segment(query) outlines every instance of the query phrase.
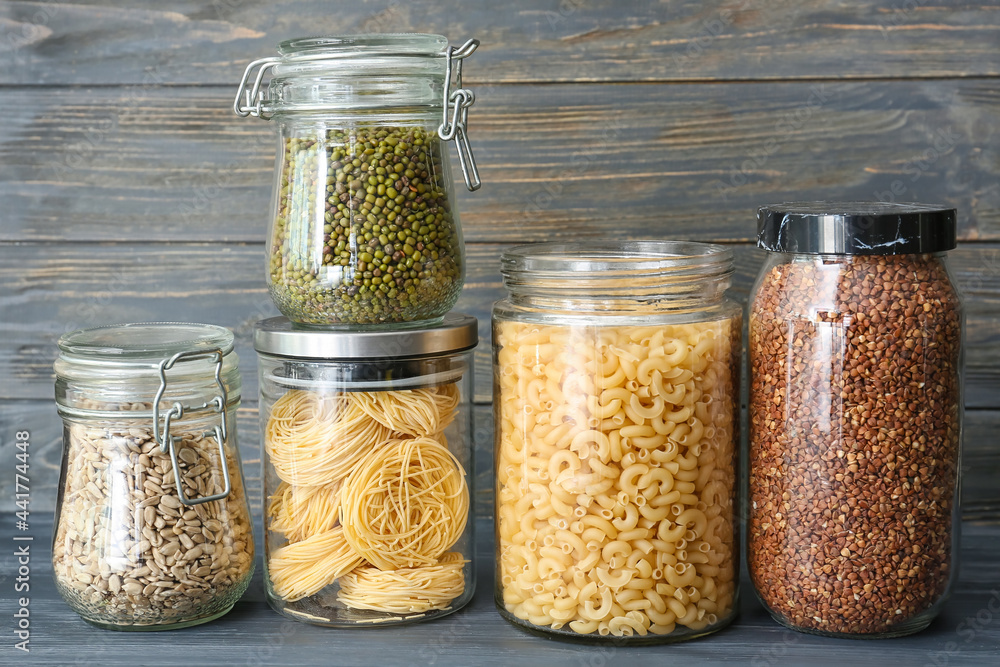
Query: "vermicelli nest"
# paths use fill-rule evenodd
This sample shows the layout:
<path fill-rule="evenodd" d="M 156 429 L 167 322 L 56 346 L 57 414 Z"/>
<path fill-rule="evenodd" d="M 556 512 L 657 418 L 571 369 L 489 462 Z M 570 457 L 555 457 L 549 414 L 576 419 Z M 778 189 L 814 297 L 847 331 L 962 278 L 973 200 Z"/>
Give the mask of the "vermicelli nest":
<path fill-rule="evenodd" d="M 467 561 L 459 553 L 449 552 L 444 554 L 436 565 L 385 571 L 372 567 L 359 567 L 341 578 L 338 600 L 349 607 L 391 613 L 414 613 L 446 608 L 451 601 L 463 592 L 465 583 L 463 569 Z"/>
<path fill-rule="evenodd" d="M 281 479 L 294 485 L 315 486 L 333 483 L 345 477 L 373 446 L 388 441 L 393 435 L 388 427 L 370 417 L 349 394 L 330 396 L 311 391 L 293 390 L 281 397 L 272 407 L 265 435 L 265 445 L 271 464 Z"/>
<path fill-rule="evenodd" d="M 469 497 L 461 465 L 443 444 L 427 437 L 394 441 L 370 453 L 346 480 L 342 489 L 341 516 L 346 538 L 353 548 L 372 564 L 384 570 L 433 564 L 461 535 L 468 517 Z"/>
<path fill-rule="evenodd" d="M 310 536 L 333 529 L 339 522 L 340 490 L 340 482 L 325 486 L 295 486 L 283 481 L 269 501 L 267 512 L 270 530 L 282 533 L 289 542 L 299 542 Z"/>
<path fill-rule="evenodd" d="M 344 538 L 342 526 L 329 531 L 313 535 L 302 541 L 291 543 L 272 551 L 268 565 L 268 572 L 275 594 L 287 601 L 294 601 L 313 594 L 333 583 L 340 577 L 363 563 L 363 559 L 348 544 Z"/>
<path fill-rule="evenodd" d="M 352 400 L 373 419 L 395 432 L 412 436 L 433 435 L 441 432 L 453 421 L 459 398 L 458 388 L 453 383 L 442 387 L 391 392 L 358 392 L 350 394 Z"/>

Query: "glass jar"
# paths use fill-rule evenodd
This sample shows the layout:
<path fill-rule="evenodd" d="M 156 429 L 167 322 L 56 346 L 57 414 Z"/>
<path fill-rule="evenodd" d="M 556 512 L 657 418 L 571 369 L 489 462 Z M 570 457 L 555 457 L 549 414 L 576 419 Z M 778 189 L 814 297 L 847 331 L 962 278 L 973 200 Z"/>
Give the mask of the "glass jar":
<path fill-rule="evenodd" d="M 290 320 L 303 325 L 377 325 L 424 326 L 438 322 L 455 305 L 464 281 L 464 249 L 445 142 L 454 138 L 469 190 L 478 189 L 480 182 L 466 131 L 468 108 L 475 102 L 473 92 L 462 87 L 462 63 L 479 45 L 475 39 L 458 48 L 450 47 L 443 36 L 417 34 L 305 37 L 280 43 L 277 56 L 254 61 L 246 69 L 233 106 L 237 114 L 275 120 L 278 139 L 277 162 L 270 216 L 267 283 L 274 303 Z M 262 90 L 262 79 L 270 71 L 270 84 Z"/>
<path fill-rule="evenodd" d="M 258 322 L 254 344 L 259 354 L 265 510 L 265 591 L 271 608 L 290 618 L 324 626 L 390 625 L 437 618 L 459 609 L 471 599 L 475 585 L 473 523 L 470 509 L 472 464 L 472 351 L 478 340 L 476 319 L 452 313 L 439 325 L 429 328 L 379 332 L 315 331 L 297 329 L 283 316 Z"/>
<path fill-rule="evenodd" d="M 503 618 L 526 629 L 569 638 L 602 638 L 619 643 L 677 641 L 711 633 L 727 625 L 736 615 L 739 562 L 738 516 L 739 402 L 742 308 L 725 297 L 732 271 L 732 252 L 719 246 L 674 241 L 522 245 L 503 254 L 501 269 L 508 296 L 493 309 L 496 508 L 496 604 Z"/>
<path fill-rule="evenodd" d="M 905 635 L 925 628 L 946 600 L 956 575 L 959 533 L 959 454 L 962 412 L 961 381 L 963 322 L 962 304 L 947 268 L 943 252 L 956 246 L 955 210 L 914 204 L 817 202 L 783 204 L 760 208 L 758 246 L 770 252 L 753 291 L 749 322 L 750 397 L 748 567 L 757 595 L 775 619 L 793 629 L 820 634 L 863 638 Z"/>
<path fill-rule="evenodd" d="M 59 338 L 60 355 L 55 363 L 57 406 L 65 427 L 52 559 L 57 590 L 73 609 L 91 624 L 115 630 L 162 630 L 201 624 L 227 613 L 247 588 L 254 568 L 254 545 L 236 438 L 236 412 L 240 404 L 241 386 L 232 333 L 221 327 L 195 324 L 159 323 L 117 325 L 77 331 Z"/>

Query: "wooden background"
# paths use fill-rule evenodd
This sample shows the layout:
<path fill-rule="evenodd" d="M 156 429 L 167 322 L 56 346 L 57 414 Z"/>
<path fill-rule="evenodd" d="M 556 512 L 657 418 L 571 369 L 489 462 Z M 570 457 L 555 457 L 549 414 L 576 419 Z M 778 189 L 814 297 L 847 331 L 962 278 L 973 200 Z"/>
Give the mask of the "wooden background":
<path fill-rule="evenodd" d="M 0 1 L 0 470 L 0 543 L 0 609 L 12 614 L 13 444 L 15 431 L 31 431 L 31 507 L 36 546 L 32 590 L 35 639 L 30 661 L 3 640 L 0 662 L 43 664 L 216 664 L 328 664 L 332 643 L 339 663 L 368 664 L 373 638 L 383 665 L 431 664 L 662 665 L 672 657 L 697 664 L 871 664 L 986 665 L 998 661 L 1000 579 L 995 557 L 1000 519 L 1000 117 L 1000 0 L 878 0 L 862 4 L 831 0 L 353 0 L 66 0 L 62 2 Z M 963 563 L 955 595 L 933 627 L 915 638 L 878 645 L 800 635 L 775 625 L 746 588 L 739 623 L 708 641 L 644 650 L 541 642 L 500 622 L 490 599 L 491 426 L 487 328 L 491 303 L 502 296 L 497 259 L 506 246 L 525 241 L 609 237 L 707 240 L 732 245 L 738 262 L 732 295 L 744 301 L 764 254 L 753 248 L 756 206 L 786 199 L 891 199 L 957 206 L 961 243 L 950 259 L 968 308 Z M 480 583 L 469 609 L 432 626 L 330 633 L 267 613 L 259 574 L 237 609 L 213 625 L 186 632 L 133 635 L 90 632 L 54 594 L 45 549 L 59 466 L 61 426 L 52 401 L 55 339 L 74 328 L 129 321 L 184 320 L 221 324 L 235 330 L 245 384 L 239 427 L 246 479 L 259 518 L 260 472 L 253 322 L 276 313 L 264 285 L 264 239 L 275 146 L 269 123 L 234 116 L 230 105 L 246 62 L 272 53 L 278 41 L 301 35 L 393 31 L 440 32 L 456 43 L 478 36 L 483 46 L 466 65 L 466 82 L 478 92 L 469 128 L 485 184 L 479 193 L 458 193 L 469 258 L 468 283 L 458 307 L 479 317 L 483 342 L 477 356 L 476 427 Z"/>
<path fill-rule="evenodd" d="M 276 313 L 265 291 L 263 242 L 275 152 L 269 123 L 234 116 L 230 103 L 246 62 L 271 53 L 279 39 L 318 33 L 418 31 L 446 34 L 456 44 L 475 35 L 483 45 L 466 66 L 467 83 L 478 92 L 469 127 L 485 186 L 478 193 L 459 193 L 469 258 L 468 282 L 458 308 L 479 317 L 484 340 L 476 359 L 480 516 L 489 513 L 488 313 L 501 292 L 497 257 L 515 242 L 607 237 L 709 240 L 733 246 L 738 268 L 732 296 L 744 300 L 763 255 L 752 247 L 755 206 L 790 199 L 851 198 L 945 203 L 958 208 L 961 244 L 950 260 L 968 305 L 964 514 L 969 520 L 1000 522 L 1000 444 L 1000 243 L 1000 2 L 900 0 L 852 3 L 817 0 L 686 0 L 667 2 L 604 0 L 357 0 L 349 2 L 249 0 L 164 0 L 154 3 L 73 0 L 59 3 L 0 1 L 0 278 L 0 463 L 13 462 L 13 432 L 32 431 L 32 510 L 47 513 L 54 505 L 61 429 L 52 402 L 54 341 L 73 328 L 128 321 L 175 320 L 211 322 L 236 330 L 245 385 L 240 432 L 249 487 L 259 489 L 255 354 L 250 343 L 253 322 Z M 1 476 L 0 498 L 11 498 L 12 475 Z"/>

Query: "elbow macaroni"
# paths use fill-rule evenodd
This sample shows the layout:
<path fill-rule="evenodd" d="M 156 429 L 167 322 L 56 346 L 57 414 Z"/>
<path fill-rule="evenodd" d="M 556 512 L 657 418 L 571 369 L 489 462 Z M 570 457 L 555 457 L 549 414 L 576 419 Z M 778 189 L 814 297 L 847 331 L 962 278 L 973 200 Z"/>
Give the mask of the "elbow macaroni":
<path fill-rule="evenodd" d="M 495 324 L 496 359 L 498 583 L 507 612 L 532 624 L 575 633 L 626 636 L 699 631 L 732 616 L 738 578 L 735 526 L 738 359 L 739 321 L 724 320 L 694 324 L 635 327 L 577 327 L 504 321 Z"/>

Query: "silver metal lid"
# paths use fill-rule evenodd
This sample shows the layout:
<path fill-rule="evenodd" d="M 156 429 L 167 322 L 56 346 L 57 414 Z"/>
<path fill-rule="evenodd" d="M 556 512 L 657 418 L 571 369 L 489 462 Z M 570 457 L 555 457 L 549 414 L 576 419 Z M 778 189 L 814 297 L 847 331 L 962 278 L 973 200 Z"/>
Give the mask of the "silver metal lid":
<path fill-rule="evenodd" d="M 405 358 L 441 355 L 473 349 L 478 344 L 478 323 L 475 317 L 453 312 L 446 315 L 441 323 L 435 326 L 414 329 L 322 330 L 298 328 L 285 317 L 275 317 L 258 322 L 255 327 L 254 346 L 259 353 L 283 357 L 334 360 Z"/>

